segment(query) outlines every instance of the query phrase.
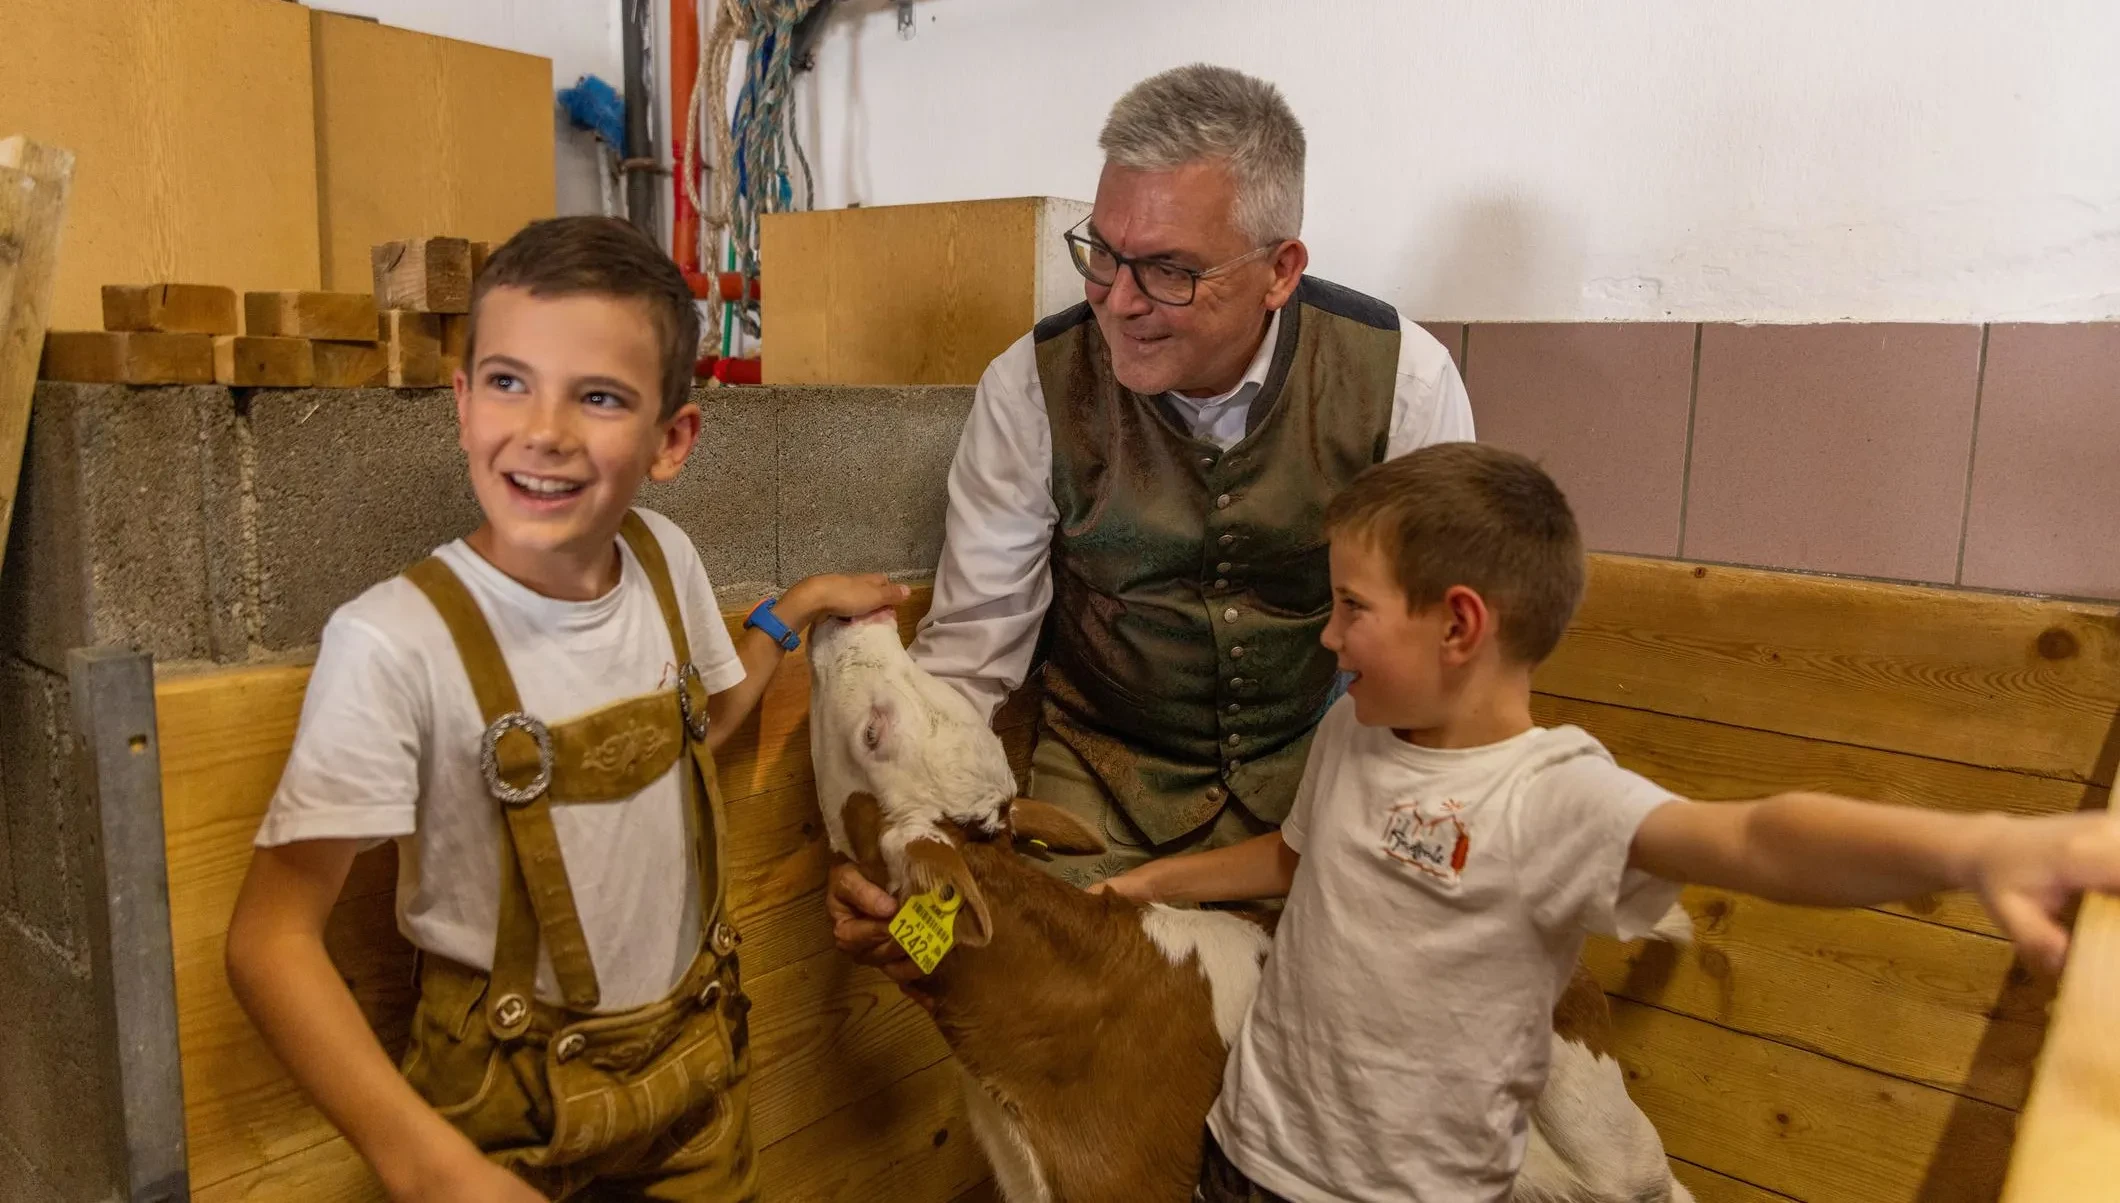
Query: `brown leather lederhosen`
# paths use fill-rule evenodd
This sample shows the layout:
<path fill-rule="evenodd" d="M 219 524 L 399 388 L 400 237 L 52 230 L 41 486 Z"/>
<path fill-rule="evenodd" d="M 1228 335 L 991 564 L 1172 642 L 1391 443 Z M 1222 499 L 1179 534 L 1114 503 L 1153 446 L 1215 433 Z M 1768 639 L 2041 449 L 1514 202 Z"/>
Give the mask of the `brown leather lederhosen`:
<path fill-rule="evenodd" d="M 415 1089 L 492 1158 L 556 1199 L 592 1183 L 634 1184 L 640 1197 L 748 1201 L 757 1193 L 748 1111 L 747 1001 L 740 991 L 734 931 L 723 918 L 725 820 L 715 767 L 706 743 L 706 703 L 662 549 L 638 515 L 629 512 L 621 533 L 653 586 L 679 666 L 675 688 L 624 700 L 552 728 L 523 713 L 511 673 L 475 600 L 444 562 L 432 556 L 405 573 L 437 608 L 453 637 L 487 727 L 481 749 L 484 778 L 503 814 L 498 927 L 491 974 L 428 954 L 421 957 L 421 996 L 403 1069 Z M 598 1014 L 599 988 L 551 816 L 554 806 L 603 804 L 628 799 L 680 763 L 698 858 L 702 947 L 672 993 L 661 1001 L 615 1014 Z M 552 1006 L 535 998 L 540 941 L 549 954 L 564 1003 Z"/>

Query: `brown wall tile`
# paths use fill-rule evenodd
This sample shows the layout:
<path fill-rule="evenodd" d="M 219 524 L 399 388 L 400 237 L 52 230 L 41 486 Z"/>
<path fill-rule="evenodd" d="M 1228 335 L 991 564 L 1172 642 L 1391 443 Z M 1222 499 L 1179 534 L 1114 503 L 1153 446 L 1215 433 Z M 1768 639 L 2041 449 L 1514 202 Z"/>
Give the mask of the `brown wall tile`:
<path fill-rule="evenodd" d="M 1973 469 L 1962 578 L 1968 586 L 2120 598 L 2120 323 L 2047 325 L 1996 325 L 1990 331 Z"/>
<path fill-rule="evenodd" d="M 1695 333 L 1691 323 L 1478 323 L 1470 327 L 1467 382 L 1479 439 L 1536 458 L 1568 493 L 1588 546 L 1595 550 L 1670 556 L 1678 551 Z"/>
<path fill-rule="evenodd" d="M 1703 328 L 1683 553 L 1691 558 L 1947 583 L 1955 579 L 1972 435 L 1981 327 L 1969 325 L 1863 324 L 1748 326 L 1712 324 Z"/>
<path fill-rule="evenodd" d="M 1438 340 L 1446 349 L 1462 375 L 1464 369 L 1463 351 L 1466 328 L 1465 323 L 1434 322 L 1420 322 L 1416 323 Z"/>

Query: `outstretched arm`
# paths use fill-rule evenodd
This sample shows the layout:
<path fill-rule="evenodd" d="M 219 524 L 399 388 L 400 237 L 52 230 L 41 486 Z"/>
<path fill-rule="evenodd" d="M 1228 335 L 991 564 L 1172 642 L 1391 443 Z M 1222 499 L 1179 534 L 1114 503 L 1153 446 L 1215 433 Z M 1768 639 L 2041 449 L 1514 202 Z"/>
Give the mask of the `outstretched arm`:
<path fill-rule="evenodd" d="M 1155 860 L 1090 887 L 1092 892 L 1111 891 L 1142 902 L 1192 903 L 1286 897 L 1301 858 L 1277 830 L 1236 845 L 1205 852 Z"/>

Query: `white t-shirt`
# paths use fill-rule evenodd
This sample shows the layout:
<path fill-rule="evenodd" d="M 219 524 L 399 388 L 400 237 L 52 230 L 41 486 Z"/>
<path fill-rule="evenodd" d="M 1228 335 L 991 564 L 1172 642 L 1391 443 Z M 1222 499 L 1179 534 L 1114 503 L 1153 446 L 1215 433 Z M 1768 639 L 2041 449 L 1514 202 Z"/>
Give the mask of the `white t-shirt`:
<path fill-rule="evenodd" d="M 292 752 L 255 842 L 262 847 L 316 839 L 399 840 L 398 927 L 416 947 L 482 970 L 491 970 L 497 926 L 502 805 L 487 793 L 478 763 L 483 720 L 453 640 L 433 604 L 408 580 L 395 576 L 338 608 L 325 628 Z M 599 1010 L 617 1011 L 657 1001 L 673 989 L 700 945 L 696 855 L 680 777 L 682 763 L 628 801 L 552 807 L 553 821 L 600 988 Z M 618 585 L 599 599 L 580 603 L 544 597 L 503 574 L 459 539 L 436 550 L 476 599 L 508 663 L 525 711 L 554 726 L 609 704 L 674 685 L 676 667 L 665 621 L 644 570 L 620 540 L 622 571 Z M 645 509 L 640 512 L 665 552 L 696 665 L 710 694 L 739 683 L 745 675 L 696 549 L 676 524 Z M 560 1000 L 548 957 L 541 948 L 537 984 L 540 998 Z"/>
<path fill-rule="evenodd" d="M 1575 964 L 1586 932 L 1638 939 L 1669 909 L 1680 887 L 1625 866 L 1637 825 L 1672 793 L 1616 765 L 1598 742 L 1575 726 L 1532 730 L 1485 748 L 1441 750 L 1411 746 L 1386 730 L 1358 725 L 1351 700 L 1341 699 L 1320 724 L 1297 800 L 1281 832 L 1301 859 L 1254 1006 L 1230 1051 L 1225 1082 L 1208 1122 L 1230 1160 L 1260 1185 L 1299 1203 L 1346 1200 L 1442 1203 L 1504 1202 L 1523 1157 L 1531 1108 L 1547 1074 L 1552 1009 Z"/>

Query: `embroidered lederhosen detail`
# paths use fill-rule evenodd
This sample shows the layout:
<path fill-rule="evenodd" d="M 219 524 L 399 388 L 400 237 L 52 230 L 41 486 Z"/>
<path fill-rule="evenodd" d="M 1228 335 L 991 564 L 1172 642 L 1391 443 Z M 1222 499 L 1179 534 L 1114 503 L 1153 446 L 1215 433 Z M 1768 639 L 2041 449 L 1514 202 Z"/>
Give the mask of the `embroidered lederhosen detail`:
<path fill-rule="evenodd" d="M 504 815 L 496 940 L 491 974 L 423 957 L 421 1005 L 405 1070 L 417 1088 L 489 1154 L 559 1197 L 606 1173 L 706 1175 L 721 1197 L 742 1197 L 756 1186 L 748 1131 L 746 1011 L 734 954 L 739 938 L 723 917 L 726 821 L 714 763 L 706 744 L 706 692 L 696 670 L 663 550 L 638 515 L 629 511 L 621 533 L 654 589 L 678 667 L 675 688 L 619 702 L 552 728 L 523 710 L 511 673 L 476 600 L 441 559 L 430 557 L 405 573 L 436 607 L 456 645 L 486 726 L 480 749 L 485 785 Z M 660 1002 L 614 1014 L 594 1014 L 601 994 L 552 818 L 552 807 L 620 802 L 654 783 L 675 766 L 680 769 L 697 857 L 701 946 L 675 990 Z M 564 1004 L 552 1007 L 535 999 L 540 941 L 550 958 Z"/>

